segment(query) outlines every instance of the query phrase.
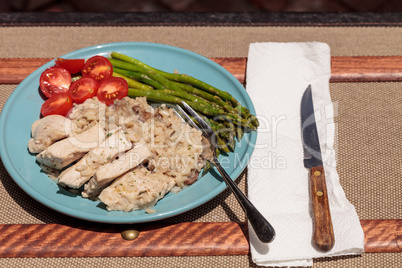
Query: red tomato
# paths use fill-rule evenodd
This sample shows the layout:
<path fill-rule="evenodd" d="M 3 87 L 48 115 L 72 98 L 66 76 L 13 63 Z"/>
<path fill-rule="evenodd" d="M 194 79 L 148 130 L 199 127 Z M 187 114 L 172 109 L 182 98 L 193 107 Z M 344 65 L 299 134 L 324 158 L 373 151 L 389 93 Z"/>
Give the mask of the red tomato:
<path fill-rule="evenodd" d="M 62 67 L 66 69 L 70 74 L 75 74 L 81 71 L 84 66 L 85 62 L 85 60 L 83 59 L 69 59 L 57 58 L 55 62 L 56 66 Z"/>
<path fill-rule="evenodd" d="M 109 105 L 113 104 L 114 100 L 121 99 L 126 96 L 127 96 L 128 92 L 128 85 L 127 81 L 122 78 L 118 77 L 110 77 L 102 82 L 99 86 L 97 94 L 97 96 L 99 100 L 107 105 Z"/>
<path fill-rule="evenodd" d="M 94 78 L 90 77 L 83 77 L 76 81 L 71 84 L 70 88 L 69 93 L 74 103 L 82 103 L 87 99 L 96 96 L 97 91 L 98 87 L 98 83 Z"/>
<path fill-rule="evenodd" d="M 113 70 L 113 69 L 112 65 L 108 59 L 102 56 L 97 56 L 92 57 L 87 60 L 82 70 L 82 76 L 85 77 L 91 77 L 95 78 L 99 82 L 108 78 L 112 76 Z"/>
<path fill-rule="evenodd" d="M 54 66 L 47 69 L 41 74 L 40 79 L 40 88 L 44 95 L 49 98 L 55 93 L 68 92 L 71 81 L 71 76 L 69 72 L 65 69 L 61 67 Z"/>
<path fill-rule="evenodd" d="M 48 99 L 44 102 L 41 108 L 41 114 L 44 116 L 53 115 L 57 114 L 58 115 L 66 116 L 73 106 L 73 102 L 68 92 L 61 92 L 63 93 L 59 93 L 55 94 Z"/>

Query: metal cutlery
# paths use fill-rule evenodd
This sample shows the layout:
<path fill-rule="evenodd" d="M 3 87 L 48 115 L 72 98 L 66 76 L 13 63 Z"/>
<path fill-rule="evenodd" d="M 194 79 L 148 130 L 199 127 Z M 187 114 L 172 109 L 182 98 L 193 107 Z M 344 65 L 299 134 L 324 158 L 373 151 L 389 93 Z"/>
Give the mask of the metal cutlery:
<path fill-rule="evenodd" d="M 217 139 L 216 135 L 209 125 L 188 105 L 182 101 L 182 105 L 201 127 L 198 127 L 185 111 L 178 105 L 176 107 L 180 116 L 185 119 L 186 122 L 192 126 L 202 131 L 203 135 L 210 141 L 212 152 L 213 150 L 213 156 L 210 162 L 215 166 L 227 185 L 231 190 L 240 204 L 256 234 L 262 243 L 269 243 L 273 241 L 276 235 L 273 227 L 250 201 L 234 182 L 221 165 L 216 154 Z"/>
<path fill-rule="evenodd" d="M 301 105 L 302 138 L 304 155 L 304 166 L 309 169 L 310 189 L 313 212 L 313 243 L 318 250 L 322 251 L 330 251 L 334 245 L 335 241 L 330 210 L 326 185 L 325 175 L 317 129 L 313 103 L 311 86 L 310 84 L 303 94 Z"/>

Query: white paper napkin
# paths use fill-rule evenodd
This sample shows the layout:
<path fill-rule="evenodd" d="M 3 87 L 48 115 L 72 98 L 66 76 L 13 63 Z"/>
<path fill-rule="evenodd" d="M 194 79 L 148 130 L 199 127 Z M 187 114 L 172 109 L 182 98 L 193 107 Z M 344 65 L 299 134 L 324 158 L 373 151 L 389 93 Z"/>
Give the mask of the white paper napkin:
<path fill-rule="evenodd" d="M 364 235 L 354 206 L 348 201 L 340 184 L 336 166 L 334 143 L 335 134 L 334 111 L 329 92 L 330 64 L 330 49 L 327 44 L 315 42 L 307 43 L 254 43 L 250 45 L 248 58 L 246 88 L 255 106 L 260 125 L 258 131 L 256 147 L 248 165 L 248 192 L 249 198 L 274 227 L 276 231 L 276 238 L 271 244 L 260 243 L 250 225 L 250 238 L 252 259 L 256 264 L 264 266 L 312 266 L 314 258 L 354 254 L 361 254 L 364 249 Z M 303 151 L 301 137 L 300 107 L 302 94 L 310 83 L 312 87 L 313 99 L 326 178 L 335 237 L 335 244 L 332 250 L 326 253 L 319 252 L 312 245 L 312 223 L 309 190 L 308 170 L 303 166 Z"/>

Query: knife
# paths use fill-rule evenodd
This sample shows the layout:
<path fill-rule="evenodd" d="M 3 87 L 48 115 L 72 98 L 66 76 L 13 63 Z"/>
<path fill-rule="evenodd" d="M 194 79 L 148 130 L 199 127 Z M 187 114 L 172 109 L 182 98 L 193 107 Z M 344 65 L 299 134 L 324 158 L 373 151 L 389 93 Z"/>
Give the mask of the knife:
<path fill-rule="evenodd" d="M 329 205 L 326 185 L 325 172 L 323 166 L 322 157 L 314 112 L 311 85 L 309 85 L 303 95 L 301 105 L 302 138 L 304 155 L 304 165 L 309 170 L 310 192 L 313 211 L 313 245 L 320 251 L 330 251 L 334 245 L 335 241 Z"/>

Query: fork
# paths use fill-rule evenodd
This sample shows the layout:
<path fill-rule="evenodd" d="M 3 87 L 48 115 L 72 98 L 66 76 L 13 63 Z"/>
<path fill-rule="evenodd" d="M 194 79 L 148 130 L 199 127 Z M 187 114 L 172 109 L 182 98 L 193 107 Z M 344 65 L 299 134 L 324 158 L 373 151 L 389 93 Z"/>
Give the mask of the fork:
<path fill-rule="evenodd" d="M 231 190 L 240 204 L 248 219 L 254 231 L 262 243 L 269 243 L 273 241 L 275 237 L 275 231 L 271 224 L 270 224 L 245 195 L 238 187 L 220 164 L 216 152 L 217 138 L 215 133 L 207 123 L 186 103 L 182 101 L 182 105 L 201 127 L 198 127 L 185 111 L 178 105 L 176 105 L 177 109 L 179 112 L 179 116 L 184 117 L 185 121 L 192 126 L 202 131 L 203 135 L 209 140 L 213 153 L 213 157 L 209 161 L 215 166 L 227 185 Z"/>

